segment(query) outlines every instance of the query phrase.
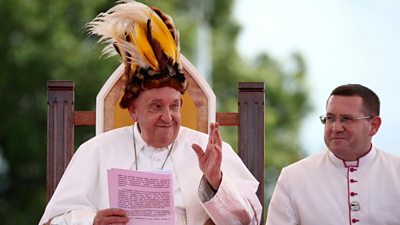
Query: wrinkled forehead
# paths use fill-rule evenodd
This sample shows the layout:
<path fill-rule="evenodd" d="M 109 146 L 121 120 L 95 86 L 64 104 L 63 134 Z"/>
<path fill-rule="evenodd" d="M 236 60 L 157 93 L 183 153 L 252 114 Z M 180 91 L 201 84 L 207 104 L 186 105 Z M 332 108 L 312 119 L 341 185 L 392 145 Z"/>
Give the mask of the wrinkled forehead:
<path fill-rule="evenodd" d="M 169 102 L 178 101 L 182 98 L 182 94 L 177 90 L 171 87 L 164 87 L 160 88 L 154 88 L 142 91 L 139 95 L 137 99 L 134 101 L 140 101 L 151 102 L 155 101 L 164 102 Z"/>

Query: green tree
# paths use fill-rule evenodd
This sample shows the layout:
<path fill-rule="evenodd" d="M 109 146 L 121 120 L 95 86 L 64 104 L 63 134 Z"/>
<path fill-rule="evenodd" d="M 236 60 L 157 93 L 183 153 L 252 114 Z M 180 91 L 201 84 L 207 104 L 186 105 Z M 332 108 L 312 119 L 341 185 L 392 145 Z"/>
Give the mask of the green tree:
<path fill-rule="evenodd" d="M 85 34 L 85 23 L 94 17 L 103 8 L 108 7 L 111 2 L 99 1 L 84 2 L 75 0 L 68 1 L 1 0 L 0 5 L 1 40 L 0 71 L 0 116 L 0 150 L 8 168 L 3 169 L 0 184 L 0 215 L 3 224 L 31 224 L 38 221 L 42 213 L 45 204 L 46 140 L 46 121 L 47 109 L 46 86 L 47 80 L 56 79 L 70 79 L 75 80 L 78 89 L 76 107 L 89 108 L 94 108 L 94 98 L 107 73 L 102 71 L 111 71 L 110 62 L 99 63 L 98 49 Z"/>
<path fill-rule="evenodd" d="M 101 86 L 118 64 L 118 58 L 103 60 L 100 56 L 102 46 L 96 45 L 97 38 L 87 36 L 85 24 L 95 17 L 98 13 L 107 9 L 115 2 L 111 0 L 93 0 L 89 1 L 67 0 L 1 0 L 0 5 L 0 21 L 1 25 L 0 46 L 0 97 L 0 170 L 0 215 L 3 224 L 20 225 L 36 223 L 43 212 L 46 202 L 45 192 L 46 176 L 46 121 L 47 113 L 46 82 L 53 79 L 74 80 L 76 92 L 75 107 L 80 110 L 93 110 L 95 106 L 95 97 Z M 301 120 L 309 108 L 305 77 L 306 71 L 304 62 L 298 53 L 292 58 L 298 67 L 288 73 L 278 62 L 264 54 L 252 60 L 243 59 L 235 48 L 236 39 L 240 31 L 240 27 L 232 17 L 233 0 L 207 1 L 207 16 L 196 17 L 198 0 L 169 0 L 156 2 L 157 6 L 172 16 L 181 34 L 182 52 L 191 60 L 195 59 L 196 45 L 196 28 L 200 19 L 211 29 L 212 59 L 212 85 L 217 95 L 219 111 L 237 111 L 236 94 L 238 81 L 266 81 L 266 163 L 267 187 L 271 188 L 281 167 L 302 157 L 302 152 L 299 146 L 298 135 Z M 75 134 L 77 146 L 94 134 L 94 128 L 79 128 Z M 227 128 L 224 132 L 224 139 L 236 144 L 235 129 Z M 143 1 L 152 5 L 155 1 Z"/>

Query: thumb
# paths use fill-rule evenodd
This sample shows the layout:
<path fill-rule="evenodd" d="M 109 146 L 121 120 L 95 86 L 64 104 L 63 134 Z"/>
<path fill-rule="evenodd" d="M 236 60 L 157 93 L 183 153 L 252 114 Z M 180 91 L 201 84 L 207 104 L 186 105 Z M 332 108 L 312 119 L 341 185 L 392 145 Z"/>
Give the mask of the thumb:
<path fill-rule="evenodd" d="M 198 145 L 196 144 L 192 144 L 192 148 L 195 152 L 199 160 L 203 155 L 204 153 L 202 148 Z"/>

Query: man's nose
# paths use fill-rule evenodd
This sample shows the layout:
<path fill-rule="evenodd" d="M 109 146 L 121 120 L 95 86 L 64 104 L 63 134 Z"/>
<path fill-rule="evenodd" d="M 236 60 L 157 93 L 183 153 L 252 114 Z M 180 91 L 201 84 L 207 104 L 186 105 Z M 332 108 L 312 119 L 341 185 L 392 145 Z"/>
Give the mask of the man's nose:
<path fill-rule="evenodd" d="M 171 110 L 167 107 L 162 111 L 161 119 L 164 121 L 168 121 L 168 122 L 172 120 L 172 114 Z"/>
<path fill-rule="evenodd" d="M 344 126 L 341 120 L 339 119 L 335 120 L 332 124 L 332 130 L 335 131 L 342 131 L 344 128 Z"/>

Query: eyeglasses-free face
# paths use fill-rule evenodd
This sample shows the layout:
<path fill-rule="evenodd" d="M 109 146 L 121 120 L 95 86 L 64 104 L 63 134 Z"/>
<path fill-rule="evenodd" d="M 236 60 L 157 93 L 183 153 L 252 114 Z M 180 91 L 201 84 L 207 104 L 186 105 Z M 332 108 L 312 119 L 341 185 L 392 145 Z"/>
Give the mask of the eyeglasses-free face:
<path fill-rule="evenodd" d="M 149 89 L 142 92 L 140 94 L 129 107 L 128 109 L 133 120 L 139 124 L 142 138 L 151 146 L 158 148 L 162 148 L 168 146 L 174 141 L 178 134 L 180 126 L 180 108 L 182 104 L 182 97 L 180 92 L 173 88 L 168 86 L 166 87 Z"/>

